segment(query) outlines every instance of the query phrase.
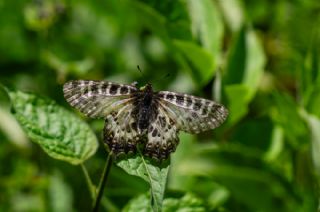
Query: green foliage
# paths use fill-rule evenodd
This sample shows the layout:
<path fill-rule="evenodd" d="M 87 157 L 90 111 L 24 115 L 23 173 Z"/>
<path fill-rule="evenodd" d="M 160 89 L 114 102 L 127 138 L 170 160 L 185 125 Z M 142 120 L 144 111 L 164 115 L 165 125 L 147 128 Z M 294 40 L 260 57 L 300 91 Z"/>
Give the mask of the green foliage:
<path fill-rule="evenodd" d="M 78 117 L 62 108 L 52 101 L 38 97 L 32 94 L 29 94 L 18 91 L 8 91 L 12 104 L 12 112 L 23 128 L 30 139 L 39 144 L 47 154 L 56 159 L 63 160 L 73 164 L 77 164 L 82 163 L 96 152 L 98 145 L 96 137 L 87 124 L 81 121 Z"/>
<path fill-rule="evenodd" d="M 0 211 L 90 211 L 99 191 L 99 179 L 108 155 L 102 148 L 98 148 L 97 140 L 102 141 L 103 120 L 86 119 L 72 111 L 63 98 L 62 84 L 71 79 L 94 79 L 129 83 L 136 81 L 142 86 L 147 82 L 151 82 L 156 90 L 169 90 L 192 94 L 211 99 L 216 99 L 227 107 L 230 113 L 227 122 L 214 131 L 195 135 L 180 133 L 180 143 L 170 161 L 160 165 L 139 156 L 114 162 L 109 174 L 101 202 L 101 211 L 249 211 L 315 211 L 319 207 L 320 159 L 320 111 L 320 65 L 319 2 L 311 0 L 300 1 L 206 0 L 184 0 L 168 1 L 145 0 L 71 1 L 59 0 L 13 1 L 5 0 L 0 3 L 0 83 L 15 90 L 9 90 L 9 101 L 5 91 L 0 93 Z M 137 64 L 142 68 L 142 75 L 137 69 Z"/>
<path fill-rule="evenodd" d="M 137 176 L 141 178 L 150 184 L 151 200 L 151 204 L 154 211 L 162 211 L 162 204 L 165 188 L 168 173 L 169 169 L 169 164 L 153 164 L 148 160 L 146 160 L 143 156 L 139 154 L 139 156 L 125 160 L 120 161 L 116 164 L 125 170 L 129 174 Z"/>

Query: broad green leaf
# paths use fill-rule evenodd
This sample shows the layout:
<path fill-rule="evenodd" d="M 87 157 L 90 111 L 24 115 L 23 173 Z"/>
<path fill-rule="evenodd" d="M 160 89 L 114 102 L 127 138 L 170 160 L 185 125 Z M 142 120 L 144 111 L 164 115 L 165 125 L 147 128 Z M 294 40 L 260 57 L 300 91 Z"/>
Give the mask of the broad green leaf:
<path fill-rule="evenodd" d="M 184 212 L 182 211 L 202 212 L 207 211 L 202 200 L 190 193 L 188 193 L 183 196 L 179 198 L 174 198 L 172 197 L 164 199 L 163 203 L 163 207 L 162 211 L 165 212 Z M 133 199 L 125 206 L 124 211 L 127 212 L 134 212 L 139 211 L 144 212 L 148 212 L 152 211 L 149 205 L 149 195 L 147 194 L 143 194 Z"/>
<path fill-rule="evenodd" d="M 165 189 L 167 178 L 169 167 L 168 162 L 160 166 L 152 164 L 150 161 L 139 154 L 135 157 L 124 160 L 117 162 L 117 165 L 130 174 L 137 176 L 141 178 L 150 184 L 151 201 L 151 205 L 154 211 L 161 211 L 162 207 L 162 203 Z"/>
<path fill-rule="evenodd" d="M 213 58 L 215 58 L 215 62 L 217 60 L 221 49 L 222 44 L 223 30 L 223 24 L 220 12 L 217 8 L 215 3 L 210 0 L 203 0 L 199 1 L 191 0 L 186 0 L 187 3 L 191 20 L 191 26 L 193 34 L 197 39 L 201 41 L 202 45 L 211 53 Z"/>
<path fill-rule="evenodd" d="M 238 34 L 235 40 L 233 41 L 233 45 L 230 51 L 227 64 L 226 73 L 223 80 L 226 85 L 226 94 L 228 98 L 230 104 L 241 108 L 237 112 L 236 108 L 236 114 L 232 114 L 232 110 L 230 113 L 231 124 L 241 119 L 245 115 L 247 114 L 247 108 L 249 103 L 250 103 L 258 89 L 259 84 L 262 77 L 265 64 L 265 55 L 261 44 L 258 39 L 253 30 L 243 27 Z"/>
<path fill-rule="evenodd" d="M 191 76 L 192 74 L 194 81 L 198 83 L 196 84 L 202 85 L 206 84 L 210 80 L 211 80 L 213 76 L 215 71 L 214 67 L 215 67 L 213 58 L 211 54 L 205 49 L 190 41 L 174 40 L 173 43 L 174 45 L 177 49 L 182 55 L 184 59 L 185 60 L 189 70 L 191 70 Z"/>
<path fill-rule="evenodd" d="M 247 31 L 246 38 L 246 44 L 247 54 L 244 77 L 243 79 L 243 83 L 248 86 L 249 89 L 250 87 L 250 95 L 253 96 L 257 90 L 260 83 L 261 78 L 263 74 L 265 63 L 266 65 L 266 57 L 263 48 L 262 44 L 254 31 L 250 29 L 250 30 Z"/>
<path fill-rule="evenodd" d="M 56 159 L 63 160 L 72 164 L 78 164 L 83 162 L 95 153 L 98 146 L 98 143 L 95 135 L 87 124 L 73 114 L 51 100 L 39 97 L 33 94 L 24 93 L 19 91 L 8 91 L 12 104 L 12 111 L 14 115 L 32 141 L 36 142 L 42 147 L 47 154 Z"/>
<path fill-rule="evenodd" d="M 249 105 L 251 99 L 250 96 L 249 88 L 245 85 L 241 84 L 233 84 L 235 85 L 230 85 L 226 86 L 225 91 L 227 98 L 229 102 L 228 106 L 229 112 L 228 122 L 231 124 L 235 123 L 241 119 L 241 118 L 247 114 L 248 110 L 248 103 Z"/>

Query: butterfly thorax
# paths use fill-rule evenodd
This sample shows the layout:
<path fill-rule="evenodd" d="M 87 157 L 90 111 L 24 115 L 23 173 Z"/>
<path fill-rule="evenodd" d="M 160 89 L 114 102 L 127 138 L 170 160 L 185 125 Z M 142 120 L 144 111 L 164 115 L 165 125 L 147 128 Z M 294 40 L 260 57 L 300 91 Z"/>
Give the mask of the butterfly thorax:
<path fill-rule="evenodd" d="M 137 118 L 138 130 L 139 134 L 142 134 L 146 132 L 150 123 L 155 115 L 154 113 L 157 111 L 153 110 L 155 102 L 154 99 L 154 95 L 151 84 L 147 84 L 146 86 L 141 89 L 140 90 L 140 100 L 136 107 L 136 111 L 138 111 Z"/>

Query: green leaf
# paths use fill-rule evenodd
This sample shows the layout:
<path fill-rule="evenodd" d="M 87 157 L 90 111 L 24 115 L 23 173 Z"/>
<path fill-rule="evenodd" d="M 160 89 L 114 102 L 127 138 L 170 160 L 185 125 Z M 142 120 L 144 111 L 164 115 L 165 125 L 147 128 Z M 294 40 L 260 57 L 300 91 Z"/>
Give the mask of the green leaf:
<path fill-rule="evenodd" d="M 154 165 L 147 159 L 143 158 L 144 157 L 140 155 L 135 156 L 137 157 L 132 158 L 128 158 L 128 159 L 117 162 L 117 165 L 127 172 L 129 174 L 137 176 L 141 178 L 150 184 L 151 200 L 151 204 L 154 211 L 161 211 L 162 207 L 162 203 L 165 189 L 167 178 L 169 167 L 169 163 L 166 163 L 160 166 Z"/>
<path fill-rule="evenodd" d="M 205 207 L 204 206 L 203 201 L 194 195 L 189 193 L 187 193 L 182 197 L 178 199 L 179 198 L 166 198 L 164 201 L 164 212 L 179 211 L 183 211 L 202 212 L 207 211 Z"/>
<path fill-rule="evenodd" d="M 243 10 L 243 6 L 239 0 L 222 0 L 224 1 L 219 1 L 219 5 L 220 5 L 223 12 L 223 15 L 227 24 L 229 27 L 233 32 L 239 30 L 243 24 L 245 17 Z"/>
<path fill-rule="evenodd" d="M 234 41 L 229 56 L 226 70 L 226 74 L 223 80 L 226 85 L 226 94 L 228 98 L 230 106 L 234 108 L 235 114 L 234 115 L 231 109 L 230 114 L 231 123 L 234 123 L 240 119 L 247 114 L 248 103 L 249 104 L 253 98 L 257 90 L 261 80 L 266 60 L 262 45 L 255 34 L 253 30 L 243 27 Z M 234 107 L 240 107 L 237 109 Z"/>
<path fill-rule="evenodd" d="M 320 156 L 319 158 L 320 152 L 320 119 L 314 115 L 310 114 L 309 114 L 305 111 L 300 111 L 300 113 L 304 119 L 307 123 L 311 134 L 312 148 L 312 154 L 313 162 L 315 169 L 316 172 L 318 176 L 319 179 L 320 175 Z"/>
<path fill-rule="evenodd" d="M 275 107 L 271 109 L 271 116 L 274 122 L 280 125 L 284 129 L 284 133 L 289 142 L 290 141 L 293 146 L 300 149 L 302 147 L 301 143 L 307 145 L 308 141 L 305 137 L 309 135 L 307 127 L 303 119 L 299 113 L 299 109 L 293 98 L 287 94 L 283 93 L 284 94 L 275 93 L 273 97 Z"/>
<path fill-rule="evenodd" d="M 87 124 L 75 115 L 56 104 L 54 101 L 47 99 L 41 98 L 33 94 L 24 93 L 19 91 L 8 91 L 12 104 L 12 112 L 30 138 L 35 142 L 39 144 L 48 155 L 56 159 L 63 160 L 72 164 L 78 164 L 83 162 L 95 153 L 98 146 L 98 143 L 95 135 Z"/>
<path fill-rule="evenodd" d="M 142 194 L 135 198 L 134 198 L 124 207 L 123 211 L 126 212 L 137 212 L 135 211 L 144 212 L 151 212 L 152 210 L 151 206 L 150 205 L 150 195 L 148 194 Z"/>
<path fill-rule="evenodd" d="M 163 203 L 163 212 L 184 211 L 200 212 L 207 211 L 205 207 L 204 206 L 203 201 L 194 195 L 190 193 L 188 193 L 183 196 L 179 198 L 166 198 Z M 128 212 L 134 212 L 138 211 L 147 212 L 151 211 L 151 209 L 148 203 L 149 201 L 149 195 L 147 194 L 143 194 L 131 200 L 125 207 L 123 211 Z"/>
<path fill-rule="evenodd" d="M 226 69 L 226 73 L 224 77 L 224 80 L 225 84 L 233 84 L 242 83 L 244 76 L 245 69 L 247 56 L 246 41 L 246 34 L 245 27 L 243 27 L 238 33 L 232 42 L 229 53 L 228 58 Z"/>
<path fill-rule="evenodd" d="M 191 20 L 191 25 L 193 34 L 197 39 L 201 41 L 202 45 L 211 53 L 213 57 L 217 60 L 221 49 L 223 33 L 223 24 L 221 16 L 219 11 L 216 7 L 215 3 L 213 1 L 209 0 L 193 1 L 195 0 L 186 0 L 187 3 Z"/>
<path fill-rule="evenodd" d="M 50 181 L 48 194 L 49 196 L 52 209 L 53 212 L 69 211 L 73 211 L 73 200 L 72 191 L 70 187 L 63 178 L 61 173 L 57 170 L 55 170 L 53 174 L 50 178 Z"/>
<path fill-rule="evenodd" d="M 243 81 L 243 83 L 249 87 L 250 89 L 250 96 L 252 96 L 253 97 L 257 90 L 261 80 L 266 62 L 266 57 L 263 48 L 262 44 L 254 31 L 250 29 L 250 30 L 247 31 L 246 38 L 246 44 L 247 54 L 245 70 Z"/>
<path fill-rule="evenodd" d="M 206 50 L 194 43 L 189 41 L 175 40 L 173 42 L 174 45 L 181 54 L 186 62 L 187 65 L 186 65 L 189 70 L 191 70 L 191 76 L 192 74 L 194 81 L 198 83 L 196 84 L 202 85 L 206 84 L 213 76 L 215 72 L 214 63 L 212 55 Z"/>
<path fill-rule="evenodd" d="M 228 106 L 230 116 L 229 114 L 228 122 L 231 124 L 235 123 L 241 119 L 241 118 L 247 114 L 248 110 L 248 103 L 249 105 L 251 99 L 250 96 L 249 88 L 245 85 L 239 84 L 233 84 L 235 85 L 230 85 L 226 86 L 225 91 L 227 98 L 229 102 Z"/>

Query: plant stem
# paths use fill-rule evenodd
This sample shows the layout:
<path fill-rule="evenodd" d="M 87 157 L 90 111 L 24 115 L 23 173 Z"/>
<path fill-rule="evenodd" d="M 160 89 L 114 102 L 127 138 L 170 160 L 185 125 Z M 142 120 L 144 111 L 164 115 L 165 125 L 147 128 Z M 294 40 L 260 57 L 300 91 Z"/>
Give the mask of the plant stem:
<path fill-rule="evenodd" d="M 98 212 L 100 204 L 101 199 L 103 195 L 104 188 L 111 168 L 112 162 L 112 153 L 109 153 L 108 157 L 106 161 L 104 169 L 102 175 L 100 179 L 98 190 L 98 192 L 95 199 L 93 206 L 93 212 Z"/>
<path fill-rule="evenodd" d="M 95 200 L 96 198 L 96 194 L 95 185 L 93 184 L 91 179 L 85 166 L 82 162 L 81 164 L 81 167 L 85 177 L 87 184 L 88 185 L 92 200 Z"/>

